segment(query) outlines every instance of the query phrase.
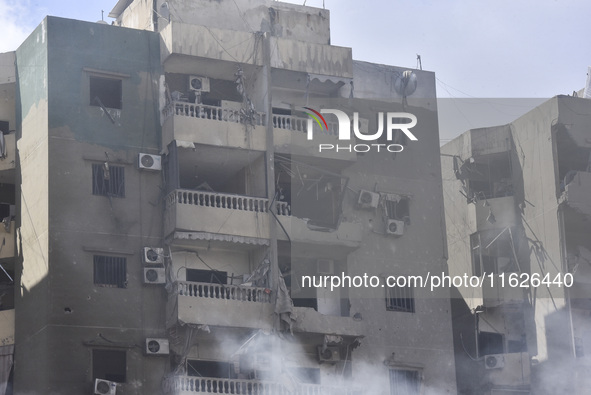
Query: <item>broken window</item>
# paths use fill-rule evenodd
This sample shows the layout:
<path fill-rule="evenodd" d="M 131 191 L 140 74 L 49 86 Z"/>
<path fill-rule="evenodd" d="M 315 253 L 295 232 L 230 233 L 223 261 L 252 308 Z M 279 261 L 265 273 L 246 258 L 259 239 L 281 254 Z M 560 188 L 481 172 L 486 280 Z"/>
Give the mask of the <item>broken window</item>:
<path fill-rule="evenodd" d="M 126 288 L 127 284 L 126 265 L 126 258 L 122 257 L 100 256 L 95 254 L 94 259 L 94 284 L 105 287 L 111 287 Z"/>
<path fill-rule="evenodd" d="M 463 185 L 463 193 L 469 202 L 475 202 L 488 199 L 514 195 L 513 185 L 513 176 L 511 164 L 510 152 L 504 152 L 495 154 L 483 155 L 461 162 L 461 164 L 454 159 L 454 170 L 456 177 L 462 181 Z"/>
<path fill-rule="evenodd" d="M 186 269 L 186 281 L 193 282 L 205 283 L 222 284 L 227 284 L 227 280 L 228 276 L 227 272 L 220 271 L 193 269 Z"/>
<path fill-rule="evenodd" d="M 504 354 L 504 342 L 503 335 L 499 333 L 489 332 L 479 332 L 478 337 L 478 341 L 479 355 L 483 356 L 487 355 L 498 354 Z"/>
<path fill-rule="evenodd" d="M 95 349 L 92 352 L 92 363 L 93 381 L 96 379 L 101 379 L 120 383 L 124 383 L 126 380 L 126 352 L 117 350 Z"/>
<path fill-rule="evenodd" d="M 406 225 L 410 225 L 409 198 L 397 195 L 391 194 L 386 194 L 385 205 L 387 215 L 388 219 L 404 221 Z"/>
<path fill-rule="evenodd" d="M 106 162 L 102 164 L 92 164 L 92 180 L 93 178 L 92 193 L 95 195 L 99 195 L 113 197 L 125 197 L 125 186 L 124 167 L 120 166 L 111 166 Z"/>
<path fill-rule="evenodd" d="M 411 286 L 401 287 L 397 286 L 395 287 L 390 287 L 386 288 L 386 309 L 389 311 L 407 312 L 414 313 L 415 311 L 414 290 Z"/>
<path fill-rule="evenodd" d="M 122 80 L 120 79 L 90 76 L 90 105 L 115 109 L 122 109 Z"/>
<path fill-rule="evenodd" d="M 400 369 L 390 369 L 389 379 L 390 377 L 390 395 L 420 395 L 420 383 L 421 385 L 420 371 L 416 370 Z"/>
<path fill-rule="evenodd" d="M 483 275 L 503 273 L 521 272 L 519 266 L 515 258 L 517 249 L 517 239 L 513 239 L 511 230 L 507 228 L 503 230 L 492 230 L 475 233 L 470 236 L 472 263 L 472 271 L 473 275 L 479 277 Z"/>

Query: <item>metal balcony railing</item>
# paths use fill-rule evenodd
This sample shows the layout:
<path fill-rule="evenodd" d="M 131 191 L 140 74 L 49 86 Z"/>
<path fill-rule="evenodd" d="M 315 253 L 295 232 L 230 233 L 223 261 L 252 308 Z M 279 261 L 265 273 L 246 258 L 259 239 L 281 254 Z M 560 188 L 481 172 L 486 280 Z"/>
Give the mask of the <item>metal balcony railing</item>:
<path fill-rule="evenodd" d="M 226 108 L 215 106 L 177 101 L 173 101 L 166 106 L 162 111 L 164 120 L 174 115 L 184 116 L 196 118 L 229 122 L 240 123 L 244 123 L 247 117 L 252 117 L 253 124 L 260 126 L 264 126 L 266 123 L 266 117 L 264 113 L 255 112 L 249 115 L 243 109 Z"/>
<path fill-rule="evenodd" d="M 220 394 L 261 395 L 361 395 L 360 391 L 354 389 L 332 386 L 327 386 L 311 384 L 301 384 L 287 385 L 276 382 L 253 380 L 227 379 L 217 378 L 182 376 L 170 377 L 165 382 L 165 388 L 168 395 L 192 393 Z"/>
<path fill-rule="evenodd" d="M 270 290 L 263 288 L 251 287 L 235 285 L 227 285 L 207 283 L 189 282 L 178 281 L 177 286 L 178 294 L 181 295 L 199 298 L 230 300 L 245 302 L 271 303 L 271 295 Z"/>

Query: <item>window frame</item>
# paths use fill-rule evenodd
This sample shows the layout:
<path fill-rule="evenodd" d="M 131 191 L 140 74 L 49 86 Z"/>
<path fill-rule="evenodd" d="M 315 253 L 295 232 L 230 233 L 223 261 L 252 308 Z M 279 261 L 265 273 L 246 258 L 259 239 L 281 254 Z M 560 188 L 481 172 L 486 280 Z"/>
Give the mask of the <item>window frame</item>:
<path fill-rule="evenodd" d="M 414 291 L 414 287 L 407 285 L 408 286 L 401 287 L 397 286 L 393 287 L 386 287 L 385 303 L 387 312 L 388 311 L 410 313 L 415 313 L 416 309 Z M 393 300 L 398 300 L 398 303 L 392 303 Z"/>
<path fill-rule="evenodd" d="M 116 166 L 108 164 L 108 162 L 102 163 L 92 163 L 92 194 L 96 196 L 105 196 L 110 197 L 125 198 L 125 166 Z M 108 175 L 105 177 L 105 170 L 108 166 Z"/>
<path fill-rule="evenodd" d="M 93 255 L 93 282 L 94 286 L 110 288 L 127 288 L 127 258 L 118 256 L 97 255 Z M 112 273 L 100 273 L 100 269 L 109 271 Z M 111 269 L 99 266 L 107 266 L 109 265 L 113 266 Z"/>
<path fill-rule="evenodd" d="M 123 383 L 127 382 L 127 370 L 128 366 L 127 359 L 127 354 L 126 350 L 120 350 L 104 348 L 93 348 L 91 351 L 91 369 L 93 382 L 97 379 L 111 381 L 119 383 Z M 106 372 L 108 371 L 102 372 L 102 370 L 109 370 L 104 367 L 112 368 L 122 363 L 123 361 L 123 370 L 122 374 L 112 371 Z M 103 354 L 101 358 L 106 359 L 101 363 L 105 365 L 100 367 L 101 371 L 97 373 L 97 367 L 99 367 L 98 358 L 100 357 L 99 353 Z M 111 362 L 114 357 L 121 358 L 115 362 Z M 118 377 L 113 376 L 122 376 L 123 381 Z M 107 354 L 112 354 L 109 358 Z"/>
<path fill-rule="evenodd" d="M 421 395 L 422 380 L 423 382 L 422 372 L 420 369 L 389 367 L 389 375 L 390 395 Z M 408 374 L 412 374 L 412 379 L 415 384 L 416 382 L 416 388 L 411 388 L 407 382 L 403 388 L 399 388 L 397 384 L 404 380 L 408 380 Z M 395 379 L 396 374 L 404 374 L 405 377 L 396 377 Z M 393 384 L 397 386 L 395 388 Z M 413 392 L 409 392 L 410 389 Z"/>

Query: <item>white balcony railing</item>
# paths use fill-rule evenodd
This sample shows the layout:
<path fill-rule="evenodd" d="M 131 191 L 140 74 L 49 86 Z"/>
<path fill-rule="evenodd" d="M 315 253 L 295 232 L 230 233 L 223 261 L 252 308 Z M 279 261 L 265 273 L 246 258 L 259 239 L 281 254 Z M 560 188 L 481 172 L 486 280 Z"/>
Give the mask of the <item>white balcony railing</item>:
<path fill-rule="evenodd" d="M 193 393 L 218 394 L 276 395 L 358 395 L 362 392 L 349 388 L 328 386 L 309 384 L 301 384 L 287 385 L 276 382 L 252 380 L 227 379 L 217 378 L 182 376 L 176 376 L 166 380 L 165 385 L 166 392 L 171 395 Z"/>
<path fill-rule="evenodd" d="M 166 201 L 167 203 L 166 207 L 169 208 L 175 204 L 195 205 L 196 206 L 217 208 L 256 212 L 269 212 L 269 202 L 267 198 L 253 197 L 238 195 L 202 191 L 182 190 L 175 190 L 169 194 Z M 292 214 L 288 202 L 275 202 L 277 215 L 289 216 Z"/>
<path fill-rule="evenodd" d="M 252 197 L 247 196 L 200 191 L 182 190 L 175 190 L 168 195 L 167 200 L 167 208 L 175 204 L 195 205 L 196 206 L 247 211 L 258 212 L 268 212 L 268 199 L 264 198 Z"/>
<path fill-rule="evenodd" d="M 296 131 L 304 133 L 307 133 L 308 118 L 302 118 L 294 116 L 288 115 L 283 115 L 273 114 L 272 117 L 273 127 L 281 129 Z M 325 135 L 334 136 L 338 136 L 338 123 L 328 122 L 328 131 L 323 128 L 321 130 L 313 123 L 314 133 L 319 133 Z"/>
<path fill-rule="evenodd" d="M 248 112 L 241 110 L 243 109 L 226 108 L 215 106 L 178 101 L 173 101 L 166 106 L 162 111 L 164 120 L 174 115 L 219 121 L 239 123 L 244 123 L 246 119 L 250 117 L 255 125 L 264 126 L 266 118 L 264 113 L 255 112 L 249 115 Z"/>
<path fill-rule="evenodd" d="M 177 282 L 177 287 L 179 295 L 201 298 L 228 300 L 247 302 L 271 303 L 271 298 L 270 291 L 265 288 L 250 287 L 234 285 L 226 285 L 206 283 L 188 282 Z"/>

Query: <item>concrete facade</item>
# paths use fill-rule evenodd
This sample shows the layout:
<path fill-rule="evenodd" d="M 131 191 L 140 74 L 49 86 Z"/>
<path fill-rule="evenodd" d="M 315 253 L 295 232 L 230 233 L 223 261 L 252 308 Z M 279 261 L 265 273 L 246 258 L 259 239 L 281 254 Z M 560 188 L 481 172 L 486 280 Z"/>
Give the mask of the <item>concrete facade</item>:
<path fill-rule="evenodd" d="M 589 370 L 589 357 L 584 355 L 590 338 L 589 303 L 589 233 L 588 218 L 591 213 L 588 206 L 590 161 L 589 124 L 588 117 L 591 101 L 574 97 L 557 96 L 508 125 L 469 131 L 442 147 L 442 160 L 450 274 L 461 275 L 465 273 L 486 279 L 481 287 L 460 287 L 452 304 L 454 312 L 454 331 L 459 392 L 468 394 L 484 390 L 496 393 L 507 391 L 541 394 L 564 393 L 582 394 L 588 392 L 589 381 L 583 372 Z M 496 282 L 490 283 L 491 272 Z"/>
<path fill-rule="evenodd" d="M 206 1 L 119 1 L 111 12 L 118 27 L 47 17 L 14 54 L 4 54 L 0 61 L 15 64 L 14 75 L 0 76 L 0 83 L 14 88 L 14 99 L 0 109 L 14 131 L 14 168 L 0 171 L 15 176 L 10 186 L 16 211 L 11 235 L 21 235 L 11 257 L 16 284 L 14 393 L 94 393 L 186 395 L 196 393 L 318 394 L 456 394 L 456 382 L 449 291 L 405 286 L 399 293 L 383 287 L 315 287 L 305 283 L 303 276 L 335 275 L 388 277 L 447 273 L 446 249 L 434 73 L 355 61 L 350 48 L 330 46 L 329 11 L 266 0 Z M 389 112 L 413 113 L 419 121 L 412 130 L 420 140 L 412 142 L 399 130 L 377 142 L 403 147 L 402 152 L 339 150 L 319 152 L 319 144 L 340 145 L 335 116 L 325 115 L 327 124 L 319 128 L 310 121 L 304 107 L 359 112 L 362 133 L 378 130 L 378 118 Z"/>

